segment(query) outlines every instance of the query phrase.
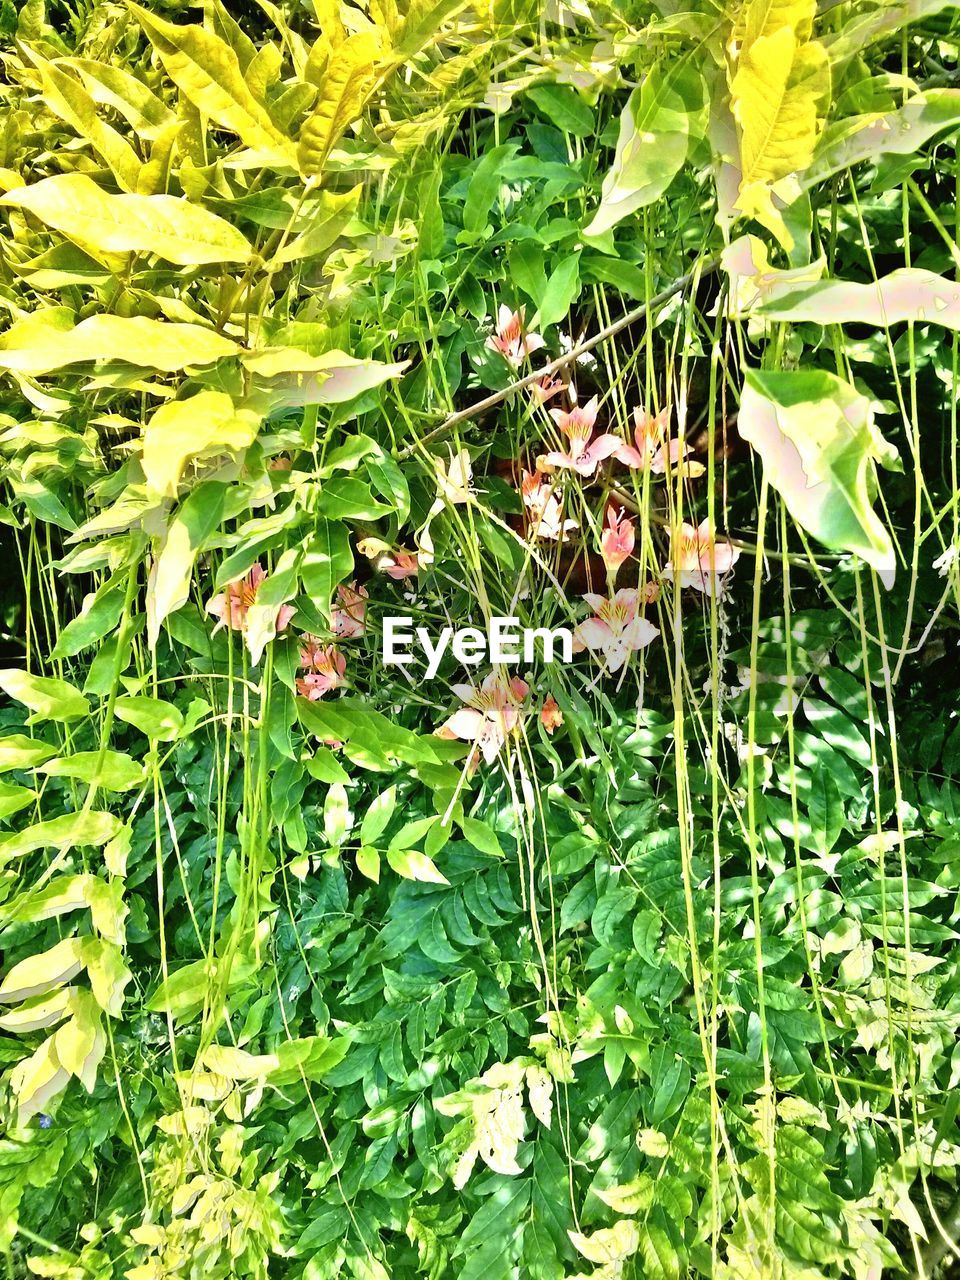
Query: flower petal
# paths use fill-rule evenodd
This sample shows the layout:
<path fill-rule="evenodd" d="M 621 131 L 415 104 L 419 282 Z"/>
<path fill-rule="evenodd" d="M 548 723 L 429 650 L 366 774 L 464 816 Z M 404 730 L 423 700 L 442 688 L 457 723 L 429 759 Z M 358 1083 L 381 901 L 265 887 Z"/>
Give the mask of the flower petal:
<path fill-rule="evenodd" d="M 574 635 L 584 646 L 592 651 L 603 651 L 613 640 L 613 633 L 608 624 L 601 619 L 594 617 L 579 623 L 575 629 Z"/>

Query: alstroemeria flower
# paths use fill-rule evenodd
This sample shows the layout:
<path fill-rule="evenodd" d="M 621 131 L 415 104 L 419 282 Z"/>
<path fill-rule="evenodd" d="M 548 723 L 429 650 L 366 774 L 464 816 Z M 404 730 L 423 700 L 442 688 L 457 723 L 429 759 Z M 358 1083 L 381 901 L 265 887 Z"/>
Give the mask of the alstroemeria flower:
<path fill-rule="evenodd" d="M 228 584 L 224 591 L 212 597 L 206 604 L 206 611 L 219 620 L 214 633 L 224 626 L 241 632 L 245 629 L 248 612 L 255 602 L 258 590 L 268 575 L 260 564 L 256 562 L 244 577 Z M 285 629 L 296 611 L 292 606 L 284 604 L 278 607 L 274 630 L 278 633 Z"/>
<path fill-rule="evenodd" d="M 585 649 L 603 656 L 606 669 L 612 673 L 618 671 L 628 659 L 631 652 L 644 648 L 660 634 L 658 629 L 637 613 L 639 592 L 635 589 L 620 589 L 611 600 L 593 592 L 583 597 L 595 612 L 594 616 L 577 625 L 574 632 L 573 652 L 581 652 Z"/>
<path fill-rule="evenodd" d="M 640 597 L 643 603 L 650 605 L 656 603 L 660 595 L 660 587 L 654 580 L 648 580 L 640 590 Z"/>
<path fill-rule="evenodd" d="M 591 440 L 598 411 L 598 399 L 595 395 L 586 405 L 578 406 L 567 412 L 555 409 L 549 412 L 563 434 L 567 436 L 569 443 L 569 452 L 552 451 L 537 460 L 538 469 L 544 463 L 547 467 L 572 469 L 584 476 L 592 476 L 600 463 L 614 454 L 622 447 L 622 441 L 614 435 L 602 434 Z"/>
<path fill-rule="evenodd" d="M 508 679 L 501 671 L 495 670 L 488 674 L 479 688 L 468 684 L 455 684 L 452 689 L 466 705 L 453 713 L 435 733 L 442 738 L 472 742 L 488 764 L 496 758 L 509 735 L 516 731 L 520 721 L 522 705 L 530 688 L 519 676 Z"/>
<path fill-rule="evenodd" d="M 634 444 L 620 444 L 616 454 L 618 461 L 633 469 L 648 469 L 654 474 L 665 474 L 669 467 L 675 467 L 693 451 L 689 446 L 684 446 L 682 452 L 678 438 L 667 441 L 669 410 L 665 409 L 655 416 L 649 414 L 643 407 L 634 410 Z M 704 469 L 701 464 L 684 462 L 684 471 L 690 477 L 702 474 Z"/>
<path fill-rule="evenodd" d="M 601 535 L 601 554 L 608 571 L 615 574 L 621 565 L 632 555 L 635 545 L 635 533 L 633 521 L 627 517 L 621 509 L 618 513 L 611 505 L 607 510 L 607 524 Z"/>
<path fill-rule="evenodd" d="M 396 582 L 418 575 L 419 570 L 418 553 L 399 548 L 379 555 L 375 566 Z"/>
<path fill-rule="evenodd" d="M 304 636 L 305 645 L 300 654 L 301 665 L 308 668 L 306 674 L 296 680 L 297 693 L 311 701 L 317 701 L 343 683 L 346 666 L 346 657 L 334 645 L 324 646 L 314 636 Z"/>
<path fill-rule="evenodd" d="M 564 386 L 562 379 L 546 374 L 529 387 L 531 397 L 539 404 L 544 404 L 563 390 Z"/>
<path fill-rule="evenodd" d="M 434 458 L 437 479 L 438 499 L 434 510 L 443 510 L 441 498 L 454 505 L 466 503 L 470 497 L 472 481 L 472 467 L 469 452 L 464 448 L 451 455 L 449 463 L 441 457 Z"/>
<path fill-rule="evenodd" d="M 564 717 L 553 695 L 549 694 L 543 703 L 540 714 L 540 720 L 546 732 L 551 736 L 564 721 Z"/>
<path fill-rule="evenodd" d="M 394 549 L 387 543 L 375 536 L 367 536 L 357 541 L 357 550 L 371 561 L 378 570 L 399 581 L 417 575 L 420 566 L 417 552 L 400 548 Z"/>
<path fill-rule="evenodd" d="M 713 533 L 710 520 L 706 519 L 696 529 L 683 522 L 671 549 L 671 558 L 662 571 L 664 577 L 678 580 L 681 587 L 689 586 L 709 596 L 713 596 L 719 584 L 722 589 L 722 580 L 739 558 L 741 551 L 727 541 L 717 542 Z"/>
<path fill-rule="evenodd" d="M 562 508 L 553 486 L 544 481 L 540 475 L 524 470 L 522 474 L 521 493 L 527 513 L 533 536 L 548 540 L 559 541 L 567 541 L 570 531 L 578 528 L 576 520 L 562 518 Z"/>
<path fill-rule="evenodd" d="M 336 592 L 337 603 L 332 612 L 331 620 L 333 633 L 340 639 L 357 638 L 365 633 L 365 612 L 368 593 L 364 586 L 353 583 L 339 585 Z"/>
<path fill-rule="evenodd" d="M 523 359 L 544 346 L 544 339 L 535 332 L 524 332 L 525 308 L 521 308 L 513 313 L 507 305 L 501 305 L 498 311 L 496 331 L 487 338 L 485 345 L 488 349 L 498 352 L 513 364 L 518 365 Z"/>

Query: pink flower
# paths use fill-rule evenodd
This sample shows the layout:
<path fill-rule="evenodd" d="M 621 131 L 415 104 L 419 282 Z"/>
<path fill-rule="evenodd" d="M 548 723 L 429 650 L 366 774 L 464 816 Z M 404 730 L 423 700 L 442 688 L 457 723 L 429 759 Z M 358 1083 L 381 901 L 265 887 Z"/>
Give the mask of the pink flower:
<path fill-rule="evenodd" d="M 696 529 L 683 522 L 671 549 L 671 558 L 663 570 L 663 576 L 672 580 L 678 579 L 680 587 L 689 586 L 709 596 L 713 596 L 719 586 L 722 591 L 722 577 L 728 573 L 739 558 L 740 550 L 726 541 L 716 543 L 710 520 L 706 519 Z"/>
<path fill-rule="evenodd" d="M 541 379 L 530 386 L 530 393 L 533 400 L 537 403 L 543 405 L 564 389 L 564 384 L 562 380 L 549 374 L 545 374 Z"/>
<path fill-rule="evenodd" d="M 296 679 L 297 693 L 311 701 L 317 701 L 343 683 L 346 666 L 346 657 L 333 645 L 323 647 L 314 636 L 305 636 L 305 647 L 301 649 L 300 658 L 301 665 L 308 668 L 307 674 Z"/>
<path fill-rule="evenodd" d="M 401 548 L 385 554 L 378 560 L 378 567 L 392 579 L 398 581 L 418 575 L 419 569 L 418 557 L 416 552 L 410 552 Z"/>
<path fill-rule="evenodd" d="M 594 593 L 583 596 L 595 611 L 595 616 L 579 624 L 574 631 L 574 652 L 581 652 L 586 649 L 603 655 L 607 671 L 613 674 L 623 666 L 631 652 L 644 648 L 659 635 L 658 629 L 638 614 L 638 591 L 634 589 L 620 589 L 611 600 Z"/>
<path fill-rule="evenodd" d="M 615 574 L 621 565 L 632 555 L 635 544 L 635 532 L 633 523 L 621 509 L 618 513 L 611 505 L 607 510 L 607 525 L 601 534 L 601 554 L 608 571 Z"/>
<path fill-rule="evenodd" d="M 487 339 L 485 345 L 488 349 L 498 352 L 514 365 L 518 365 L 523 359 L 544 346 L 544 339 L 536 333 L 525 333 L 524 328 L 525 307 L 521 307 L 518 311 L 513 312 L 505 305 L 500 305 L 498 312 L 496 332 Z"/>
<path fill-rule="evenodd" d="M 540 720 L 546 732 L 550 735 L 564 722 L 564 717 L 552 694 L 549 694 L 544 702 L 540 714 Z"/>
<path fill-rule="evenodd" d="M 337 598 L 338 604 L 332 611 L 332 628 L 335 635 L 342 639 L 355 638 L 363 635 L 365 631 L 365 610 L 369 592 L 362 586 L 353 583 L 349 585 L 342 584 L 337 587 Z"/>
<path fill-rule="evenodd" d="M 508 737 L 519 725 L 522 706 L 530 687 L 517 676 L 508 680 L 500 670 L 489 672 L 479 688 L 466 684 L 453 685 L 453 690 L 466 705 L 453 713 L 435 733 L 442 738 L 472 742 L 488 764 L 494 760 Z"/>
<path fill-rule="evenodd" d="M 641 407 L 634 410 L 634 445 L 621 443 L 616 453 L 617 460 L 633 469 L 648 469 L 654 474 L 665 474 L 668 468 L 677 466 L 681 458 L 680 440 L 674 439 L 668 442 L 666 438 L 669 419 L 669 410 L 665 409 L 654 417 Z M 701 475 L 704 469 L 699 463 L 685 463 L 684 469 L 689 476 Z M 682 452 L 684 458 L 693 451 L 689 446 L 684 446 Z"/>
<path fill-rule="evenodd" d="M 640 597 L 643 603 L 650 605 L 656 603 L 660 595 L 660 588 L 658 584 L 652 580 L 648 580 L 641 589 L 640 593 Z"/>
<path fill-rule="evenodd" d="M 248 612 L 255 602 L 259 588 L 267 577 L 266 571 L 256 562 L 245 577 L 228 584 L 224 591 L 211 598 L 206 605 L 206 611 L 219 620 L 214 633 L 222 626 L 241 631 L 245 629 Z M 274 630 L 278 633 L 285 629 L 296 611 L 291 605 L 278 606 Z"/>
<path fill-rule="evenodd" d="M 538 459 L 538 469 L 543 469 L 541 463 L 551 468 L 555 467 L 572 469 L 585 476 L 593 475 L 599 463 L 616 453 L 623 446 L 618 437 L 610 434 L 602 434 L 591 440 L 598 410 L 598 399 L 595 395 L 585 406 L 578 406 L 567 412 L 556 409 L 550 411 L 552 417 L 561 431 L 570 440 L 568 453 L 553 451 Z"/>
<path fill-rule="evenodd" d="M 568 541 L 569 531 L 577 528 L 577 522 L 573 520 L 563 520 L 561 505 L 554 491 L 553 486 L 545 482 L 538 473 L 522 472 L 521 493 L 527 512 L 533 536 L 554 541 Z"/>

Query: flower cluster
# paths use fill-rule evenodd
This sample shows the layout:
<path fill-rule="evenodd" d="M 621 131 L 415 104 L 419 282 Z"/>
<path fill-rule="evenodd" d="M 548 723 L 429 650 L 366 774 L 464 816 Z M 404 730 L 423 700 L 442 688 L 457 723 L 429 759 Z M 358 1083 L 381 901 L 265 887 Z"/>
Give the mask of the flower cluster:
<path fill-rule="evenodd" d="M 549 368 L 529 384 L 531 401 L 552 419 L 562 443 L 536 457 L 534 470 L 523 469 L 519 487 L 528 539 L 565 544 L 581 526 L 565 508 L 562 475 L 568 473 L 587 483 L 599 478 L 604 463 L 655 476 L 667 477 L 679 471 L 688 479 L 704 472 L 689 447 L 670 435 L 669 409 L 652 414 L 640 406 L 633 410 L 630 438 L 598 429 L 599 396 L 580 404 L 575 388 L 551 372 Z M 633 654 L 649 646 L 661 633 L 643 614 L 660 596 L 656 580 L 616 590 L 619 571 L 633 559 L 637 544 L 636 522 L 623 507 L 629 500 L 607 486 L 598 546 L 607 575 L 608 594 L 587 593 L 583 598 L 591 613 L 574 627 L 573 652 L 591 654 L 607 675 L 623 671 Z M 449 715 L 437 731 L 440 736 L 472 743 L 467 766 L 472 773 L 482 759 L 490 764 L 521 727 L 530 691 L 523 679 L 508 676 L 498 666 L 479 685 L 461 684 L 452 686 L 463 705 Z M 357 549 L 377 570 L 399 584 L 415 577 L 434 562 L 430 523 L 446 506 L 470 503 L 474 495 L 471 456 L 462 447 L 448 458 L 434 457 L 436 497 L 410 548 L 385 542 L 371 533 L 357 540 Z M 347 655 L 339 645 L 365 635 L 368 591 L 355 582 L 338 586 L 331 613 L 331 638 L 302 634 L 296 691 L 311 702 L 321 699 L 347 683 Z M 716 597 L 741 552 L 728 541 L 717 541 L 709 519 L 695 528 L 683 522 L 674 532 L 662 578 Z M 206 607 L 221 626 L 247 633 L 250 615 L 268 574 L 258 563 L 248 573 L 211 598 Z M 545 343 L 541 336 L 527 328 L 524 311 L 501 306 L 486 345 L 516 368 Z M 280 604 L 270 625 L 259 609 L 256 630 L 261 638 L 286 630 L 295 612 L 290 605 Z M 539 714 L 542 731 L 551 736 L 563 723 L 562 711 L 551 693 L 543 702 Z M 545 407 L 562 393 L 570 407 Z M 272 467 L 289 466 L 288 457 L 274 458 Z"/>
<path fill-rule="evenodd" d="M 300 667 L 306 673 L 296 678 L 296 688 L 299 695 L 311 701 L 317 701 L 345 683 L 346 657 L 334 644 L 326 644 L 316 636 L 305 633 L 300 651 Z M 336 602 L 331 612 L 331 629 L 338 640 L 347 640 L 364 636 L 366 627 L 366 607 L 368 592 L 363 586 L 354 583 L 338 585 L 336 595 Z"/>

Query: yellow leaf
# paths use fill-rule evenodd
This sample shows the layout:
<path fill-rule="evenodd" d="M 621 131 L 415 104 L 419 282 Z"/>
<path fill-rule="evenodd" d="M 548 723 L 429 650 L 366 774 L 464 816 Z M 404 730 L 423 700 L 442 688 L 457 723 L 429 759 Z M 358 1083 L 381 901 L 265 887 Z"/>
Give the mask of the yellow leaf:
<path fill-rule="evenodd" d="M 233 1081 L 245 1081 L 263 1079 L 280 1065 L 278 1057 L 274 1054 L 254 1055 L 242 1049 L 226 1045 L 212 1044 L 204 1052 L 200 1060 L 203 1066 L 215 1074 Z"/>
<path fill-rule="evenodd" d="M 0 1001 L 7 1003 L 19 1002 L 47 992 L 68 982 L 79 973 L 83 966 L 82 949 L 82 940 L 77 938 L 65 938 L 42 954 L 28 957 L 13 966 L 0 985 Z"/>
<path fill-rule="evenodd" d="M 238 345 L 213 330 L 200 325 L 166 322 L 142 316 L 124 317 L 103 314 L 91 316 L 74 327 L 70 313 L 63 308 L 48 308 L 19 321 L 0 336 L 0 368 L 33 375 L 45 374 L 79 362 L 110 360 L 170 372 L 207 365 L 236 352 Z"/>
<path fill-rule="evenodd" d="M 745 216 L 755 218 L 775 234 L 786 249 L 792 247 L 792 240 L 774 203 L 777 184 L 800 173 L 810 165 L 820 129 L 820 104 L 829 92 L 829 63 L 823 46 L 814 42 L 801 46 L 792 30 L 784 27 L 773 35 L 760 38 L 742 57 L 733 85 L 734 109 L 740 128 L 741 182 L 736 208 Z M 787 200 L 794 195 L 794 186 L 783 187 Z"/>
<path fill-rule="evenodd" d="M 236 409 L 230 396 L 223 392 L 203 391 L 185 400 L 170 402 L 157 409 L 144 429 L 142 465 L 149 486 L 161 496 L 176 497 L 180 479 L 188 462 L 207 457 L 242 451 L 254 441 L 260 420 L 251 410 Z"/>
<path fill-rule="evenodd" d="M 122 1009 L 125 988 L 133 976 L 123 961 L 123 951 L 116 944 L 100 938 L 89 936 L 83 939 L 82 957 L 89 977 L 93 996 L 100 1008 L 113 1017 L 119 1017 Z"/>
<path fill-rule="evenodd" d="M 33 997 L 8 1013 L 0 1017 L 0 1029 L 16 1034 L 26 1034 L 52 1026 L 67 1016 L 69 998 L 74 988 L 65 987 L 48 994 Z"/>
<path fill-rule="evenodd" d="M 248 262 L 252 249 L 243 234 L 218 215 L 181 197 L 167 195 L 109 194 L 83 173 L 60 174 L 7 193 L 0 203 L 21 207 L 82 246 L 109 253 L 133 252 L 154 254 L 178 265 L 200 265 L 224 262 Z"/>
<path fill-rule="evenodd" d="M 731 85 L 731 103 L 739 131 L 741 181 L 736 207 L 743 216 L 757 218 L 789 250 L 793 243 L 775 200 L 787 203 L 800 194 L 797 176 L 810 165 L 822 125 L 822 114 L 830 92 L 830 69 L 827 51 L 821 43 L 811 40 L 813 0 L 754 0 L 741 12 L 744 36 Z"/>
<path fill-rule="evenodd" d="M 89 703 L 79 691 L 67 682 L 51 677 L 39 677 L 15 668 L 0 670 L 0 688 L 10 697 L 26 705 L 38 720 L 47 719 L 66 720 L 80 718 L 89 714 Z M 15 761 L 8 767 L 20 768 L 32 766 L 33 760 L 29 758 Z M 45 744 L 34 744 L 31 740 L 23 739 L 23 743 L 29 743 L 27 750 L 45 749 Z"/>
<path fill-rule="evenodd" d="M 42 57 L 37 51 L 25 48 L 25 55 L 38 68 L 43 86 L 43 96 L 51 110 L 79 134 L 87 139 L 109 167 L 120 184 L 129 191 L 135 190 L 141 169 L 141 163 L 134 150 L 116 130 L 99 117 L 93 98 L 76 78 Z"/>
<path fill-rule="evenodd" d="M 598 1230 L 588 1236 L 579 1232 L 567 1231 L 571 1241 L 580 1254 L 593 1263 L 606 1265 L 620 1263 L 637 1252 L 640 1246 L 640 1234 L 636 1224 L 628 1220 L 620 1220 L 612 1228 Z"/>
<path fill-rule="evenodd" d="M 734 27 L 734 40 L 741 48 L 748 47 L 759 38 L 771 34 L 785 26 L 790 27 L 802 41 L 807 41 L 811 36 L 817 7 L 816 0 L 746 0 L 740 7 Z"/>
<path fill-rule="evenodd" d="M 97 846 L 102 845 L 115 836 L 121 828 L 120 819 L 114 815 L 104 811 L 95 810 L 84 813 L 69 813 L 57 818 L 35 823 L 21 831 L 0 838 L 0 859 L 18 858 L 41 848 L 55 848 L 62 852 L 76 846 L 89 845 Z"/>
<path fill-rule="evenodd" d="M 244 144 L 283 166 L 296 167 L 293 144 L 276 126 L 264 104 L 254 96 L 244 76 L 236 52 L 219 37 L 197 25 L 180 25 L 161 19 L 131 0 L 127 0 L 128 6 L 137 18 L 157 52 L 168 74 L 188 100 L 199 112 L 240 137 Z"/>
<path fill-rule="evenodd" d="M 29 1058 L 21 1061 L 12 1071 L 10 1079 L 11 1088 L 18 1102 L 18 1122 L 22 1127 L 34 1115 L 42 1111 L 48 1101 L 62 1090 L 69 1080 L 69 1072 L 60 1065 L 55 1052 L 53 1037 L 49 1037 Z"/>
<path fill-rule="evenodd" d="M 89 991 L 78 990 L 71 996 L 70 1003 L 73 1016 L 56 1031 L 53 1036 L 55 1054 L 60 1066 L 79 1079 L 89 1094 L 96 1083 L 96 1073 L 106 1047 L 106 1038 L 102 1030 L 99 1008 Z"/>
<path fill-rule="evenodd" d="M 320 98 L 303 127 L 298 150 L 299 165 L 304 176 L 320 175 L 333 148 L 345 131 L 358 117 L 379 79 L 378 70 L 381 57 L 381 41 L 373 32 L 365 31 L 350 36 L 331 53 L 321 83 Z"/>

